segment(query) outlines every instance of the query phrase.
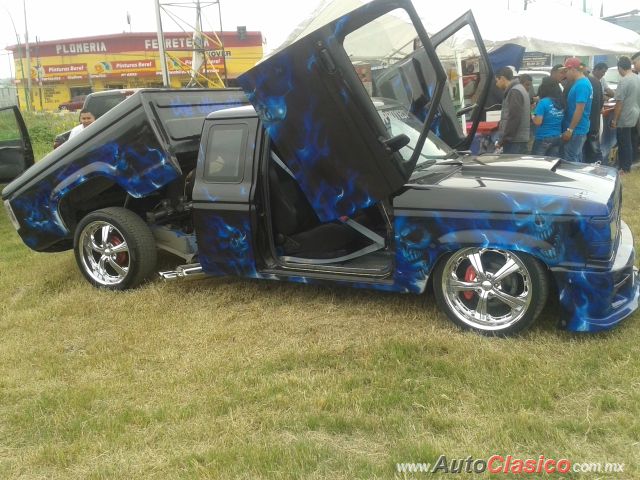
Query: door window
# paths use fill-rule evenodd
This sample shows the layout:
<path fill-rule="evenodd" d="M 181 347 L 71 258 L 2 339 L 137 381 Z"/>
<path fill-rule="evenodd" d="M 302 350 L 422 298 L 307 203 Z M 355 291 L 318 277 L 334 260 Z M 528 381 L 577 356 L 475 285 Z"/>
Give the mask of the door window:
<path fill-rule="evenodd" d="M 229 124 L 227 125 L 219 125 L 213 126 L 209 132 L 207 147 L 204 176 L 207 181 L 213 182 L 236 183 L 241 182 L 243 178 L 245 149 L 249 127 L 245 124 Z"/>
<path fill-rule="evenodd" d="M 15 115 L 12 109 L 0 110 L 0 146 L 22 146 L 22 138 L 20 130 L 16 121 Z"/>

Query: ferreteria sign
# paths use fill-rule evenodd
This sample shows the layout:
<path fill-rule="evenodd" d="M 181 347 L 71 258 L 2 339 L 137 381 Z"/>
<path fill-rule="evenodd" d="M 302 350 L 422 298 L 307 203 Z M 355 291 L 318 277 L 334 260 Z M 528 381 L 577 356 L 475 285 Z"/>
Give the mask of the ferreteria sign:
<path fill-rule="evenodd" d="M 130 34 L 107 35 L 74 39 L 40 42 L 36 52 L 36 45 L 31 45 L 30 50 L 32 58 L 63 57 L 82 55 L 95 55 L 100 56 L 132 52 L 147 53 L 154 53 L 158 51 L 158 41 L 156 33 L 128 33 Z M 218 43 L 215 32 L 205 32 L 206 37 L 202 41 L 204 49 L 214 56 L 230 56 L 229 50 L 240 48 L 262 48 L 262 35 L 258 32 L 247 32 L 247 36 L 240 39 L 236 32 L 224 32 L 218 36 L 223 44 Z M 164 36 L 165 50 L 170 51 L 193 51 L 195 43 L 191 35 L 183 32 L 167 32 Z M 22 58 L 25 54 L 24 49 L 16 46 L 10 46 L 15 58 Z M 104 60 L 111 60 L 103 57 Z"/>
<path fill-rule="evenodd" d="M 164 37 L 164 44 L 166 50 L 186 50 L 184 49 L 192 50 L 194 47 L 193 37 L 186 37 L 170 38 Z M 151 39 L 144 39 L 144 50 L 158 50 L 159 46 L 157 38 Z M 204 38 L 202 43 L 204 47 L 209 47 L 210 43 L 208 39 Z"/>

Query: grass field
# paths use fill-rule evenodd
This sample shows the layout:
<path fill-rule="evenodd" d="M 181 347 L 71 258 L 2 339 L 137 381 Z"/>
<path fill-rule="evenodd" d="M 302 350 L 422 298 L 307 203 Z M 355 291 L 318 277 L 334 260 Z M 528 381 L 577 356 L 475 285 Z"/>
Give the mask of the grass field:
<path fill-rule="evenodd" d="M 436 461 L 437 457 L 485 459 L 496 453 L 524 458 L 567 458 L 574 462 L 624 463 L 623 474 L 569 474 L 567 478 L 640 478 L 640 325 L 638 313 L 610 333 L 578 336 L 556 330 L 557 306 L 550 305 L 534 328 L 520 339 L 490 339 L 458 331 L 434 306 L 434 298 L 233 279 L 210 279 L 164 283 L 158 280 L 135 291 L 118 294 L 92 289 L 77 270 L 72 252 L 38 255 L 22 244 L 3 210 L 0 221 L 0 478 L 100 478 L 343 479 L 438 478 L 428 473 L 397 474 L 396 463 Z M 640 239 L 640 173 L 625 176 L 624 217 Z"/>

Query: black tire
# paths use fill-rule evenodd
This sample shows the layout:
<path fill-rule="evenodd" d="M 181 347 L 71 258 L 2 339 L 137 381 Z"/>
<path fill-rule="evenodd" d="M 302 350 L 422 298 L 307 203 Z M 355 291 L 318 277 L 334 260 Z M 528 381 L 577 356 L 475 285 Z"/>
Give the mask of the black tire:
<path fill-rule="evenodd" d="M 74 251 L 77 264 L 85 278 L 94 286 L 114 290 L 123 290 L 136 287 L 149 277 L 155 269 L 157 261 L 157 251 L 154 237 L 149 227 L 139 216 L 127 209 L 118 207 L 111 207 L 92 212 L 84 217 L 78 225 L 74 237 Z"/>
<path fill-rule="evenodd" d="M 543 264 L 531 256 L 518 252 L 503 250 L 475 247 L 461 249 L 441 260 L 435 268 L 433 286 L 435 296 L 439 306 L 455 324 L 462 328 L 490 336 L 510 336 L 524 331 L 532 325 L 545 306 L 549 291 L 549 279 Z M 503 270 L 499 278 L 495 275 Z"/>

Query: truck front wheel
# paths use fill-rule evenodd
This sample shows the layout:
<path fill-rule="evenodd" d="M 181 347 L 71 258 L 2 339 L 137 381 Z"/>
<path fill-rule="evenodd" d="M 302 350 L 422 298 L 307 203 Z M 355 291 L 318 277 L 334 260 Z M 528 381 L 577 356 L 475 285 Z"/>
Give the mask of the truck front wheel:
<path fill-rule="evenodd" d="M 74 238 L 74 250 L 77 263 L 85 278 L 94 286 L 114 290 L 123 290 L 136 287 L 151 275 L 156 266 L 157 252 L 154 237 L 148 225 L 136 214 L 126 209 L 118 207 L 111 207 L 92 212 L 83 218 L 77 227 Z"/>
<path fill-rule="evenodd" d="M 544 307 L 548 294 L 549 287 L 547 275 L 541 263 L 534 258 L 522 253 L 513 251 L 478 247 L 458 250 L 438 264 L 435 271 L 434 291 L 437 302 L 453 322 L 465 329 L 474 330 L 485 335 L 506 336 L 524 331 L 533 323 Z"/>

